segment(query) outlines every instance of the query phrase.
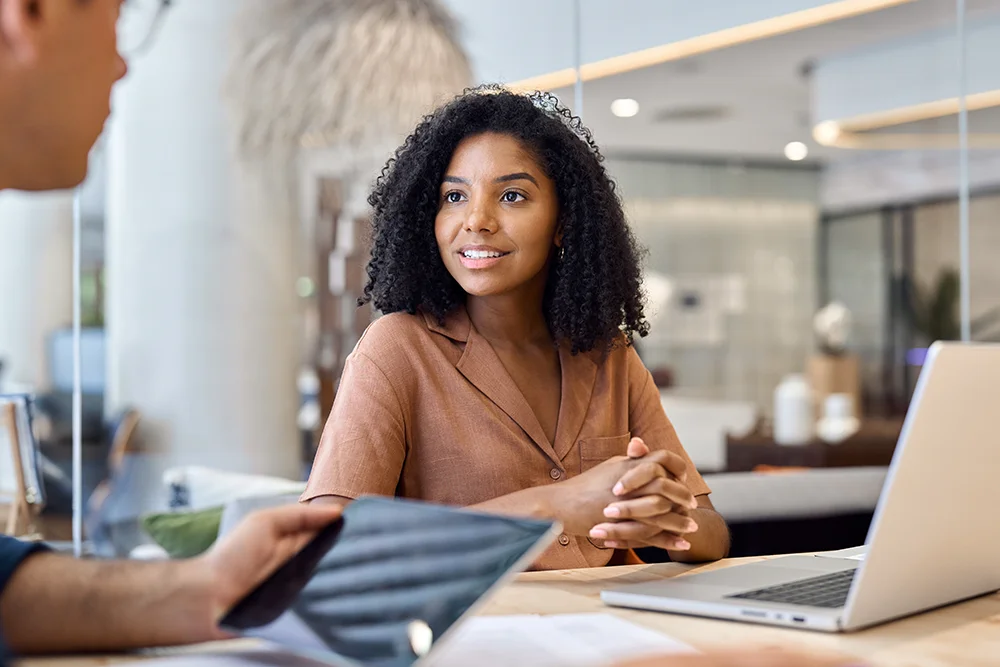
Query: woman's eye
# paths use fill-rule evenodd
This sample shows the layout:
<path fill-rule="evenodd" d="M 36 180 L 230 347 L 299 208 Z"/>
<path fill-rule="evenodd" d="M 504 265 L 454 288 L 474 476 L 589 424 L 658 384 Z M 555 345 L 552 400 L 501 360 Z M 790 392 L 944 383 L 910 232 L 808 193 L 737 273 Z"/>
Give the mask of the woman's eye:
<path fill-rule="evenodd" d="M 525 199 L 523 195 L 515 191 L 509 191 L 504 193 L 502 197 L 502 201 L 506 203 L 515 203 Z"/>
<path fill-rule="evenodd" d="M 459 203 L 462 199 L 461 193 L 457 192 L 450 192 L 445 195 L 445 201 L 448 203 Z"/>

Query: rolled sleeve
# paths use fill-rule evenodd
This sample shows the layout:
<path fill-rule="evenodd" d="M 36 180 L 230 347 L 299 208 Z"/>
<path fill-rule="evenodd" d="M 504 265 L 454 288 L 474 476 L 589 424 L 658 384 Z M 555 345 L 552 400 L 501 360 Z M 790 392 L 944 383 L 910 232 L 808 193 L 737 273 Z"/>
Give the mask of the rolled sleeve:
<path fill-rule="evenodd" d="M 658 390 L 649 371 L 645 368 L 634 349 L 629 349 L 629 416 L 631 436 L 641 438 L 651 450 L 666 449 L 681 456 L 685 461 L 687 468 L 686 484 L 693 495 L 709 495 L 711 491 L 683 447 L 672 424 L 664 411 Z"/>
<path fill-rule="evenodd" d="M 2 597 L 5 590 L 18 568 L 31 556 L 40 552 L 49 551 L 48 547 L 41 543 L 34 543 L 26 542 L 4 535 L 0 535 L 0 597 Z M 10 657 L 2 637 L 0 637 L 0 665 L 5 665 Z"/>
<path fill-rule="evenodd" d="M 389 380 L 374 361 L 356 350 L 347 361 L 335 402 L 323 432 L 306 489 L 299 500 L 304 501 L 328 495 L 356 498 L 363 495 L 393 496 L 399 483 L 406 455 L 406 415 Z"/>
<path fill-rule="evenodd" d="M 45 551 L 49 551 L 48 547 L 39 542 L 22 542 L 6 535 L 0 535 L 0 597 L 3 597 L 4 592 L 17 570 L 30 556 Z M 2 636 L 0 638 L 0 665 L 5 665 L 7 660 L 11 657 Z"/>
<path fill-rule="evenodd" d="M 4 535 L 0 535 L 0 596 L 18 568 L 30 555 L 50 549 L 42 543 L 34 543 L 26 542 Z"/>

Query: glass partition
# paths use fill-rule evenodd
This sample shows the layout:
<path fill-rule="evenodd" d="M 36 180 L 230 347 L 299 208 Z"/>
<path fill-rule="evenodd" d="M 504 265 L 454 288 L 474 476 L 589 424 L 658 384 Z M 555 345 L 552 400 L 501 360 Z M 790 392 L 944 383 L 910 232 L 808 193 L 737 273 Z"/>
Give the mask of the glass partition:
<path fill-rule="evenodd" d="M 810 444 L 822 444 L 816 430 L 831 394 L 846 394 L 862 433 L 870 426 L 892 445 L 929 341 L 960 334 L 959 81 L 968 95 L 972 339 L 986 341 L 1000 336 L 1000 276 L 993 267 L 1000 171 L 993 36 L 1000 25 L 1000 1 L 969 1 L 960 39 L 954 0 L 833 3 L 797 0 L 763 3 L 721 0 L 700 3 L 584 0 L 545 3 L 439 0 L 421 20 L 372 3 L 344 3 L 345 13 L 301 21 L 293 3 L 218 2 L 134 3 L 122 28 L 132 71 L 115 93 L 114 114 L 82 191 L 81 277 L 83 497 L 117 473 L 130 478 L 100 520 L 115 554 L 150 540 L 136 526 L 141 513 L 203 507 L 226 498 L 226 484 L 262 490 L 297 488 L 308 472 L 347 357 L 377 312 L 356 305 L 367 277 L 370 185 L 391 152 L 428 109 L 468 85 L 498 81 L 518 90 L 550 90 L 582 117 L 606 158 L 636 237 L 647 250 L 643 267 L 650 334 L 636 343 L 688 452 L 703 471 L 739 471 L 786 461 L 761 458 L 735 468 L 727 452 L 741 441 L 773 446 L 779 386 L 800 375 L 812 386 Z M 3 248 L 26 248 L 0 263 L 0 284 L 16 286 L 0 304 L 0 392 L 28 391 L 41 397 L 40 446 L 64 476 L 72 466 L 71 198 L 2 194 Z M 383 39 L 337 43 L 341 21 L 370 25 Z M 508 18 L 523 9 L 535 19 L 512 34 Z M 129 453 L 127 473 L 110 452 Z M 313 50 L 293 50 L 307 32 Z"/>

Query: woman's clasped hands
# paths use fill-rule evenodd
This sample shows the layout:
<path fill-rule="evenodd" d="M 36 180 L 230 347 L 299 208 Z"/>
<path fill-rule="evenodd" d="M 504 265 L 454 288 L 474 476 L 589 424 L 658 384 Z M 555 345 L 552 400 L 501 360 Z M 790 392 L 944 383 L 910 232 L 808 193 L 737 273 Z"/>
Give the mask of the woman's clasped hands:
<path fill-rule="evenodd" d="M 684 552 L 691 547 L 685 536 L 698 530 L 698 526 L 690 514 L 699 504 L 685 484 L 687 464 L 682 457 L 665 450 L 651 451 L 641 438 L 632 438 L 625 456 L 614 457 L 575 477 L 552 487 L 561 496 L 558 506 L 564 509 L 559 514 L 567 533 L 589 537 L 609 548 L 622 549 L 653 547 Z"/>

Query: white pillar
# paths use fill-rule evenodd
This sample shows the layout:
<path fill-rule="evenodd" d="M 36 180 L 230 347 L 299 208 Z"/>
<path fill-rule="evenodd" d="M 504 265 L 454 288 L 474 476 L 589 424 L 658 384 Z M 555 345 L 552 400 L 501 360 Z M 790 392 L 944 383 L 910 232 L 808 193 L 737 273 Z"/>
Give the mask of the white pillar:
<path fill-rule="evenodd" d="M 222 91 L 229 55 L 229 31 L 242 0 L 176 3 L 151 49 L 130 63 L 131 73 L 116 92 L 108 153 L 107 265 L 108 401 L 113 407 L 134 406 L 142 413 L 144 443 L 160 447 L 167 465 L 199 465 L 234 471 L 298 477 L 300 456 L 296 427 L 296 371 L 300 360 L 298 302 L 295 290 L 297 221 L 273 210 L 273 202 L 250 183 L 235 159 Z"/>
<path fill-rule="evenodd" d="M 21 390 L 40 391 L 49 388 L 47 349 L 50 333 L 72 324 L 72 194 L 67 192 L 38 194 L 7 191 L 0 193 L 0 358 L 5 362 L 0 383 L 0 392 Z"/>

